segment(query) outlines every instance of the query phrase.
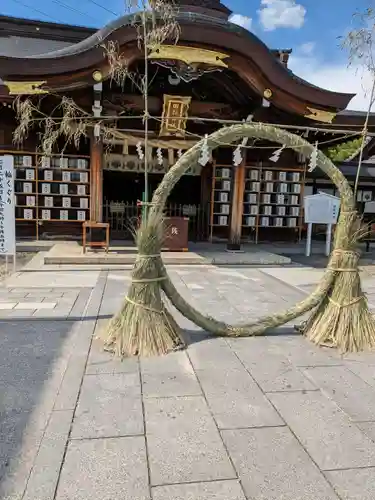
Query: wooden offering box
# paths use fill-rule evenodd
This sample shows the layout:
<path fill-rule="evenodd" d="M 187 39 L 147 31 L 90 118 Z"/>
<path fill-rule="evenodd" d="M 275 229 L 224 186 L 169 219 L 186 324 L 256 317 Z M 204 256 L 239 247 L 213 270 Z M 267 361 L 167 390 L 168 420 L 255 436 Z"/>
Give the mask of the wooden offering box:
<path fill-rule="evenodd" d="M 167 217 L 164 221 L 164 236 L 165 238 L 164 243 L 163 250 L 172 251 L 188 251 L 188 231 L 189 217 Z"/>

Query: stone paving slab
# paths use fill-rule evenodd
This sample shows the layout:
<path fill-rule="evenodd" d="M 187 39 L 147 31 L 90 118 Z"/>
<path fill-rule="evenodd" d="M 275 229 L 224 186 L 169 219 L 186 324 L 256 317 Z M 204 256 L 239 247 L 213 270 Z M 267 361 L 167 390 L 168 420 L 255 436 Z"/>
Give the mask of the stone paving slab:
<path fill-rule="evenodd" d="M 49 285 L 51 292 L 53 287 L 54 288 L 64 287 L 62 288 L 73 287 L 81 288 L 90 287 L 95 287 L 99 277 L 99 271 L 90 271 L 79 274 L 79 280 L 77 273 L 73 271 L 69 272 L 42 272 L 21 272 L 11 276 L 5 280 L 5 285 L 10 288 L 27 288 L 34 292 L 37 289 L 43 289 L 45 292 Z"/>
<path fill-rule="evenodd" d="M 166 398 L 148 399 L 144 400 L 146 429 L 151 479 L 152 486 L 167 484 L 232 479 L 236 479 L 236 474 L 232 466 L 214 422 L 205 401 L 202 397 L 185 397 L 181 398 Z"/>
<path fill-rule="evenodd" d="M 323 366 L 342 365 L 344 361 L 337 351 L 327 348 L 320 348 L 314 345 L 302 336 L 293 334 L 294 335 L 277 335 L 268 337 L 269 343 L 273 346 L 296 367 L 306 367 Z"/>
<path fill-rule="evenodd" d="M 23 500 L 49 500 L 54 497 L 55 492 L 60 473 L 61 465 L 64 457 L 67 439 L 70 431 L 71 423 L 73 416 L 73 410 L 53 411 L 47 427 L 32 470 L 27 485 Z"/>
<path fill-rule="evenodd" d="M 322 470 L 347 469 L 353 468 L 375 466 L 375 443 L 366 436 L 335 403 L 320 393 L 311 391 L 306 393 L 299 392 L 291 393 L 274 393 L 267 395 L 287 424 L 313 459 Z"/>
<path fill-rule="evenodd" d="M 202 391 L 199 384 L 189 359 L 185 352 L 176 352 L 167 357 L 158 357 L 143 359 L 141 360 L 142 388 L 144 397 L 163 397 L 186 396 L 195 396 L 202 395 Z"/>
<path fill-rule="evenodd" d="M 342 409 L 350 416 L 353 421 L 375 421 L 375 390 L 359 377 L 343 366 L 334 366 L 330 367 L 316 367 L 307 369 L 304 373 L 334 401 Z"/>
<path fill-rule="evenodd" d="M 0 304 L 0 310 L 10 310 L 14 309 L 17 304 L 17 302 L 3 302 L 1 303 Z"/>
<path fill-rule="evenodd" d="M 86 376 L 82 385 L 79 403 L 76 409 L 72 430 L 71 437 L 80 439 L 87 438 L 109 437 L 139 435 L 143 433 L 143 420 L 140 382 L 138 373 L 119 373 L 110 375 L 106 374 Z"/>
<path fill-rule="evenodd" d="M 71 441 L 68 447 L 56 495 L 56 500 L 87 500 L 91 499 L 112 500 L 116 499 L 127 500 L 149 500 L 149 492 L 145 442 L 144 437 L 130 437 L 122 438 L 118 438 L 85 440 L 81 441 Z"/>
<path fill-rule="evenodd" d="M 192 333 L 190 337 L 193 341 L 193 342 L 188 348 L 189 357 L 195 370 L 206 370 L 220 368 L 223 370 L 240 369 L 241 367 L 241 363 L 235 354 L 230 348 L 224 339 L 218 338 L 206 338 L 199 342 L 199 334 Z M 198 340 L 195 343 L 194 340 Z"/>
<path fill-rule="evenodd" d="M 262 429 L 230 430 L 221 433 L 245 491 L 247 498 L 259 500 L 278 500 L 282 499 L 291 500 L 339 500 L 330 486 L 306 452 L 288 428 L 266 428 Z"/>
<path fill-rule="evenodd" d="M 341 471 L 326 472 L 326 476 L 337 492 L 341 500 L 373 500 L 375 497 L 375 468 L 367 468 L 363 469 L 356 469 Z"/>
<path fill-rule="evenodd" d="M 217 424 L 220 429 L 227 429 L 253 427 L 273 426 L 284 425 L 284 421 L 279 416 L 270 403 L 246 370 L 241 365 L 240 369 L 226 371 L 219 368 L 206 370 L 201 370 L 197 372 L 198 377 L 201 384 L 207 400 Z"/>
<path fill-rule="evenodd" d="M 122 360 L 108 352 L 103 351 L 103 344 L 99 339 L 95 339 L 97 332 L 95 330 L 94 338 L 88 359 L 86 369 L 86 374 L 91 375 L 125 373 L 137 372 L 138 368 L 138 360 L 135 358 L 130 358 Z"/>
<path fill-rule="evenodd" d="M 297 368 L 273 345 L 269 341 L 267 337 L 262 338 L 240 339 L 235 339 L 229 342 L 232 348 L 264 392 L 285 391 L 312 390 L 316 390 L 317 386 L 312 382 Z"/>
<path fill-rule="evenodd" d="M 19 302 L 15 307 L 15 309 L 21 310 L 25 310 L 32 309 L 30 310 L 45 309 L 54 309 L 56 305 L 56 302 Z"/>
<path fill-rule="evenodd" d="M 153 500 L 246 500 L 243 491 L 239 482 L 234 480 L 230 480 L 226 481 L 215 481 L 207 483 L 202 482 L 189 484 L 172 485 L 156 487 L 152 488 L 152 494 Z"/>

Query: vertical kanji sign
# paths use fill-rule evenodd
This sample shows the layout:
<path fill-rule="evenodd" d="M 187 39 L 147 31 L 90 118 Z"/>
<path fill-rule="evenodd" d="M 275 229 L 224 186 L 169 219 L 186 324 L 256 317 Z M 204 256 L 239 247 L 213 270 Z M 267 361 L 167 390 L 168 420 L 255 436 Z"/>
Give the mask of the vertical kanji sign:
<path fill-rule="evenodd" d="M 0 156 L 0 255 L 13 255 L 15 263 L 16 250 L 15 227 L 15 211 L 14 178 L 14 162 L 13 157 L 9 155 Z"/>

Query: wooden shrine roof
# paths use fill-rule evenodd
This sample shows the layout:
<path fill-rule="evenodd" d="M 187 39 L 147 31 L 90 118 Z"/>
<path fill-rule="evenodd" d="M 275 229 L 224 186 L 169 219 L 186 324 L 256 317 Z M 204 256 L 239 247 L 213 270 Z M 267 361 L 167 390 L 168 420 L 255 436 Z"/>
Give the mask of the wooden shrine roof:
<path fill-rule="evenodd" d="M 257 95 L 263 96 L 265 91 L 271 91 L 272 97 L 268 100 L 281 109 L 307 117 L 316 113 L 318 122 L 320 112 L 336 113 L 345 109 L 354 95 L 347 93 L 338 93 L 317 87 L 294 75 L 259 38 L 246 30 L 228 21 L 226 16 L 209 15 L 210 9 L 205 15 L 193 8 L 186 7 L 177 15 L 181 29 L 180 44 L 224 52 L 229 56 L 227 61 L 229 69 L 237 73 Z M 142 56 L 137 48 L 136 31 L 131 25 L 132 16 L 122 16 L 98 31 L 91 34 L 84 39 L 62 49 L 36 56 L 14 57 L 0 56 L 0 77 L 5 81 L 43 81 L 46 88 L 55 91 L 94 85 L 92 74 L 95 69 L 100 69 L 105 75 L 106 61 L 102 45 L 109 41 L 117 42 L 120 46 L 123 54 L 133 60 Z M 85 29 L 77 27 L 75 35 L 78 39 L 84 33 Z M 56 25 L 55 28 L 61 37 L 65 29 L 61 25 Z M 48 23 L 48 30 L 53 29 L 53 23 Z M 4 19 L 0 19 L 0 26 Z"/>

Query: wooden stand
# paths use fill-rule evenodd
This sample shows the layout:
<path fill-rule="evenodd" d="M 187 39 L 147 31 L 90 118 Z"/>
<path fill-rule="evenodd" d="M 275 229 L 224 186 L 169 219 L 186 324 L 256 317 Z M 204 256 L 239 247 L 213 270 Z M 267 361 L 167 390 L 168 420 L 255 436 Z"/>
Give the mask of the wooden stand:
<path fill-rule="evenodd" d="M 90 242 L 88 246 L 95 247 L 105 248 L 107 254 L 108 253 L 109 247 L 109 223 L 96 222 L 92 221 L 88 221 L 82 224 L 83 230 L 83 235 L 82 239 L 83 249 L 83 253 L 86 253 L 87 240 L 86 239 L 87 233 L 87 229 L 105 229 L 106 235 L 105 241 Z"/>

